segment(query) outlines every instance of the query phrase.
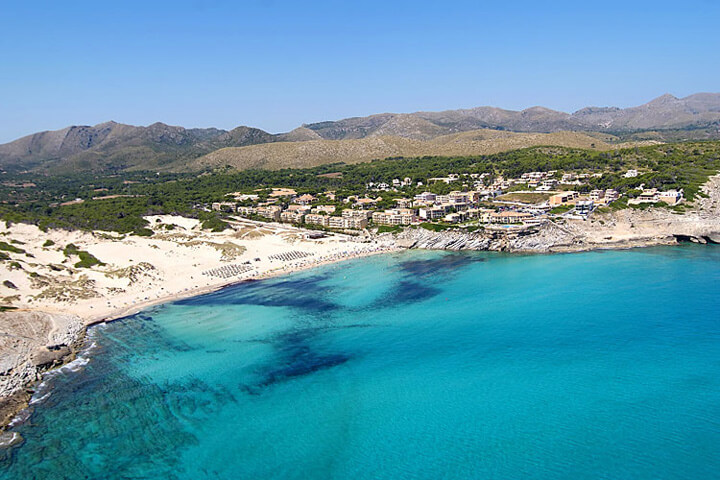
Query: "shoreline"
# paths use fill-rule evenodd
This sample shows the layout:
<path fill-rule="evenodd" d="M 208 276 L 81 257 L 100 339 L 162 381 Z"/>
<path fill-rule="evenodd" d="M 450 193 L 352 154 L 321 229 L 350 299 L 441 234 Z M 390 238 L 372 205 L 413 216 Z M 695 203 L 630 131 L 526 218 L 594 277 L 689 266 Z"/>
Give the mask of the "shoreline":
<path fill-rule="evenodd" d="M 405 250 L 398 248 L 351 254 L 342 258 L 321 261 L 298 266 L 291 269 L 285 267 L 276 269 L 245 278 L 231 280 L 213 285 L 190 289 L 185 292 L 173 294 L 141 302 L 130 307 L 120 309 L 109 314 L 100 315 L 86 319 L 86 327 L 102 323 L 114 321 L 137 313 L 153 306 L 165 304 L 180 300 L 206 295 L 229 287 L 253 281 L 258 281 L 329 265 L 359 258 L 389 253 L 393 253 Z"/>
<path fill-rule="evenodd" d="M 354 252 L 338 258 L 326 259 L 299 265 L 279 266 L 267 271 L 243 278 L 236 278 L 215 284 L 189 289 L 185 291 L 151 299 L 106 313 L 84 319 L 84 326 L 70 346 L 70 353 L 40 373 L 40 377 L 27 384 L 9 396 L 0 400 L 0 448 L 2 448 L 3 438 L 16 420 L 21 423 L 26 419 L 20 419 L 21 413 L 31 407 L 31 401 L 38 387 L 48 373 L 61 369 L 81 356 L 87 339 L 88 328 L 94 325 L 118 320 L 138 313 L 148 308 L 208 294 L 233 286 L 247 282 L 264 280 L 346 261 L 377 255 L 402 252 L 408 250 L 455 251 L 441 248 L 403 248 L 396 245 L 369 251 Z M 672 237 L 657 237 L 604 243 L 572 244 L 567 245 L 559 244 L 545 250 L 529 249 L 508 250 L 503 253 L 514 255 L 583 253 L 593 251 L 622 250 L 679 245 L 683 243 Z M 493 251 L 486 249 L 464 249 L 463 251 Z M 686 243 L 698 243 L 689 241 Z"/>
<path fill-rule="evenodd" d="M 206 286 L 145 301 L 130 307 L 118 309 L 108 314 L 99 315 L 85 319 L 83 327 L 70 346 L 70 352 L 47 368 L 40 372 L 40 377 L 26 384 L 8 396 L 0 399 L 0 449 L 14 446 L 22 443 L 22 439 L 13 438 L 8 446 L 4 440 L 8 428 L 12 428 L 16 422 L 21 424 L 26 420 L 19 418 L 23 412 L 32 406 L 31 402 L 38 386 L 43 382 L 46 375 L 62 368 L 81 357 L 87 340 L 88 329 L 93 326 L 119 320 L 136 314 L 153 306 L 162 305 L 189 298 L 194 298 L 248 282 L 259 281 L 299 272 L 311 269 L 366 257 L 403 251 L 402 248 L 394 247 L 385 249 L 363 252 L 355 252 L 339 258 L 327 259 L 291 267 L 281 267 L 246 278 L 234 279 L 210 286 Z"/>

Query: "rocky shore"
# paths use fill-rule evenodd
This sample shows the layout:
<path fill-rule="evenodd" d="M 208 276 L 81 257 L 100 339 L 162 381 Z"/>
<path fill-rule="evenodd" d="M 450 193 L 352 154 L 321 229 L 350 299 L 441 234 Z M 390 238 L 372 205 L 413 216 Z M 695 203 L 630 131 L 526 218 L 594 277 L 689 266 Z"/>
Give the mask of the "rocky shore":
<path fill-rule="evenodd" d="M 41 378 L 43 372 L 58 367 L 72 358 L 82 338 L 85 327 L 81 318 L 73 315 L 52 314 L 34 311 L 8 311 L 0 313 L 0 350 L 2 354 L 0 361 L 0 418 L 2 426 L 7 424 L 21 407 L 26 405 L 32 393 L 31 386 Z"/>

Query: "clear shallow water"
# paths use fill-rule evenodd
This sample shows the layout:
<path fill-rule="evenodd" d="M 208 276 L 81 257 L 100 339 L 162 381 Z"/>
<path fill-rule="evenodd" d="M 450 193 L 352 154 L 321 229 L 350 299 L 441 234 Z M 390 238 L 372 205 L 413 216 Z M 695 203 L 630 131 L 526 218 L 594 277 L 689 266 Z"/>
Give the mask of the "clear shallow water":
<path fill-rule="evenodd" d="M 59 478 L 301 479 L 634 478 L 717 478 L 720 463 L 720 247 L 682 247 L 530 257 L 475 253 L 410 252 L 347 262 L 281 278 L 232 287 L 216 293 L 156 308 L 91 330 L 93 349 L 89 363 L 54 374 L 46 383 L 50 396 L 35 404 L 31 420 L 17 428 L 27 443 L 0 459 L 0 479 Z"/>

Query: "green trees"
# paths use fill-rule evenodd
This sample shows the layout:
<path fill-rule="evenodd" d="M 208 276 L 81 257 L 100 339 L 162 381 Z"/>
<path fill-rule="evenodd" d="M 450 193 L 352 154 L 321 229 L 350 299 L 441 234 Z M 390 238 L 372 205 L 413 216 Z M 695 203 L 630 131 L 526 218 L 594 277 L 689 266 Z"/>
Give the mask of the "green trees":
<path fill-rule="evenodd" d="M 177 214 L 201 219 L 204 228 L 217 231 L 228 227 L 220 215 L 202 211 L 213 202 L 226 201 L 228 192 L 258 193 L 263 201 L 272 187 L 289 187 L 300 193 L 318 194 L 332 189 L 341 197 L 367 194 L 367 183 L 391 183 L 393 179 L 411 178 L 413 183 L 399 192 L 376 192 L 372 196 L 383 196 L 382 208 L 394 206 L 394 198 L 409 197 L 426 190 L 443 195 L 452 190 L 471 189 L 478 175 L 486 173 L 492 178 L 501 175 L 509 179 L 531 171 L 602 173 L 601 177 L 588 178 L 588 189 L 615 189 L 625 194 L 642 185 L 662 189 L 683 188 L 689 201 L 700 194 L 700 186 L 720 169 L 720 141 L 654 145 L 607 152 L 546 146 L 480 156 L 396 158 L 350 165 L 335 164 L 303 169 L 223 171 L 196 173 L 166 173 L 132 172 L 115 175 L 41 177 L 18 173 L 0 186 L 0 218 L 8 222 L 34 223 L 42 229 L 57 228 L 112 231 L 140 235 L 153 234 L 143 216 L 155 214 Z M 444 177 L 452 173 L 468 174 L 449 184 L 442 182 L 427 184 L 427 178 Z M 623 173 L 632 168 L 641 170 L 641 176 L 626 179 Z M 17 184 L 31 184 L 35 186 L 17 188 Z M 83 203 L 68 203 L 80 198 Z M 340 200 L 330 202 L 341 206 Z M 417 181 L 425 184 L 417 187 Z"/>

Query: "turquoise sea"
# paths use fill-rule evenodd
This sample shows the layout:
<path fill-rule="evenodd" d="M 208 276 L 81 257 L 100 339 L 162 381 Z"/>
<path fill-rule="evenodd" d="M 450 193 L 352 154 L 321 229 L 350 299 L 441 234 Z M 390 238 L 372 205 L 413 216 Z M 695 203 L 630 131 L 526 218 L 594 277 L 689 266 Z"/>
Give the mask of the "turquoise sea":
<path fill-rule="evenodd" d="M 14 429 L 26 439 L 22 447 L 0 453 L 0 478 L 5 479 L 633 479 L 705 479 L 720 478 L 720 247 L 688 246 L 560 255 L 519 256 L 485 253 L 408 252 L 350 261 L 273 279 L 243 284 L 204 296 L 156 307 L 136 315 L 91 329 L 86 357 L 50 375 L 36 396 L 29 419 Z"/>

